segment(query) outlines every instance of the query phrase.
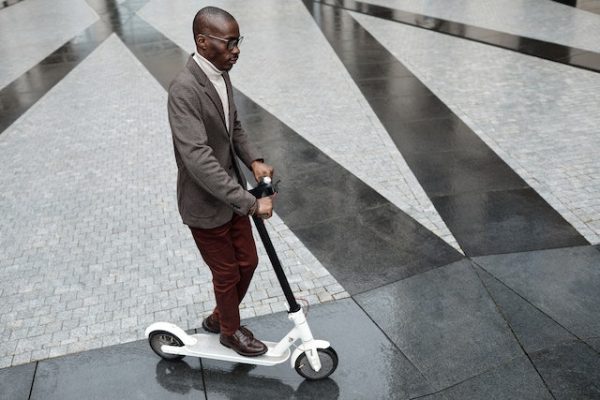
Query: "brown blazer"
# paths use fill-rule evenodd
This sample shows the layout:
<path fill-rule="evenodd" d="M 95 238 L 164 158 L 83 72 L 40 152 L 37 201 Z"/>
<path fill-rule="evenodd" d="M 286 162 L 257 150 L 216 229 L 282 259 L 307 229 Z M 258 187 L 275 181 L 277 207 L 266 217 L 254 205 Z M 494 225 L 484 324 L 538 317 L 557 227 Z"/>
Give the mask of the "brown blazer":
<path fill-rule="evenodd" d="M 226 84 L 229 103 L 229 111 L 230 131 L 226 128 L 222 103 L 214 87 L 202 70 L 190 55 L 184 70 L 180 72 L 170 85 L 168 99 L 168 115 L 173 138 L 176 163 L 178 168 L 177 193 L 179 211 L 185 224 L 192 227 L 207 229 L 220 226 L 232 219 L 233 212 L 246 216 L 256 199 L 246 190 L 246 181 L 238 166 L 235 156 L 236 154 L 249 169 L 253 160 L 262 159 L 241 126 L 233 99 L 231 82 L 227 71 L 223 74 Z"/>

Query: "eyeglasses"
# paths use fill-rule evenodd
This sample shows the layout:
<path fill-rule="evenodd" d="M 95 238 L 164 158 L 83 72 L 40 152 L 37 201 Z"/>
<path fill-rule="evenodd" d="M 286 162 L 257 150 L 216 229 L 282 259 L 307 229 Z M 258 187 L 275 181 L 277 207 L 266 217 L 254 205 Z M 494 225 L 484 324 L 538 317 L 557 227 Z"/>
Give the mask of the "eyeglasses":
<path fill-rule="evenodd" d="M 199 35 L 205 36 L 214 39 L 227 43 L 227 49 L 230 51 L 237 47 L 239 48 L 243 40 L 243 36 L 241 36 L 237 38 L 228 39 L 215 36 L 208 34 L 204 34 L 200 33 Z"/>

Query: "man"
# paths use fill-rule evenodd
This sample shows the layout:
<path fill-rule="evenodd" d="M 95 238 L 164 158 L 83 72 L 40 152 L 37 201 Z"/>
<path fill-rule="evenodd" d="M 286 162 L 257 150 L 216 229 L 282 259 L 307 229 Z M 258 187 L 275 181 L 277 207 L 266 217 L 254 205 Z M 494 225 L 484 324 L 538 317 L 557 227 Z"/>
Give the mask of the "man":
<path fill-rule="evenodd" d="M 239 306 L 248 288 L 258 262 L 258 258 L 248 215 L 255 215 L 266 219 L 272 215 L 272 199 L 268 197 L 256 200 L 246 189 L 246 181 L 237 164 L 236 155 L 251 169 L 257 181 L 262 177 L 273 175 L 273 168 L 265 163 L 241 127 L 232 95 L 232 87 L 228 72 L 236 62 L 240 53 L 239 46 L 242 40 L 236 20 L 224 10 L 214 7 L 205 7 L 196 14 L 192 26 L 197 53 L 191 55 L 183 71 L 174 79 L 169 89 L 168 108 L 169 120 L 173 137 L 178 173 L 177 193 L 179 210 L 184 223 L 189 226 L 200 253 L 212 272 L 216 306 L 214 312 L 201 323 L 206 331 L 220 334 L 220 343 L 245 356 L 259 356 L 267 351 L 266 346 L 254 337 L 250 330 L 240 325 Z"/>

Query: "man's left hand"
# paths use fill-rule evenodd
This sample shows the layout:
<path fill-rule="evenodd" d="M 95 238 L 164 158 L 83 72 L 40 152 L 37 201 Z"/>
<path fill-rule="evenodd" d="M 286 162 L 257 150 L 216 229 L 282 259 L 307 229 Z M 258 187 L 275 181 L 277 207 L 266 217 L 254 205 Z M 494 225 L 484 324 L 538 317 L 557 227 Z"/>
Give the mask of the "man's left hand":
<path fill-rule="evenodd" d="M 253 173 L 254 176 L 257 182 L 259 182 L 261 178 L 265 177 L 267 176 L 272 178 L 273 176 L 274 171 L 273 167 L 269 165 L 258 160 L 256 160 L 252 162 L 251 166 Z"/>

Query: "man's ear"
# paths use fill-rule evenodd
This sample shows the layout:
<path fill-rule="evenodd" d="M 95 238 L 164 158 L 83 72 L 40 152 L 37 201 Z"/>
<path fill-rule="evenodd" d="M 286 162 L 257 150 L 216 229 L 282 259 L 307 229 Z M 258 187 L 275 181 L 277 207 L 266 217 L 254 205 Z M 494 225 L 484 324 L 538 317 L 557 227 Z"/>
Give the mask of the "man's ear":
<path fill-rule="evenodd" d="M 196 35 L 196 46 L 199 48 L 206 49 L 206 38 L 202 35 Z"/>

